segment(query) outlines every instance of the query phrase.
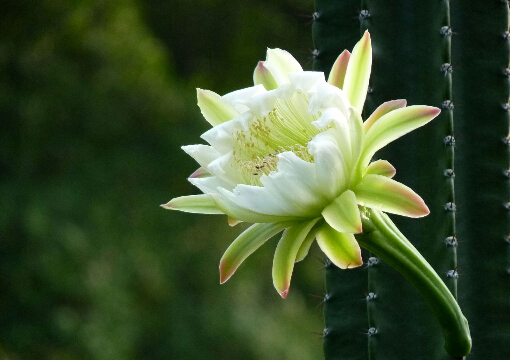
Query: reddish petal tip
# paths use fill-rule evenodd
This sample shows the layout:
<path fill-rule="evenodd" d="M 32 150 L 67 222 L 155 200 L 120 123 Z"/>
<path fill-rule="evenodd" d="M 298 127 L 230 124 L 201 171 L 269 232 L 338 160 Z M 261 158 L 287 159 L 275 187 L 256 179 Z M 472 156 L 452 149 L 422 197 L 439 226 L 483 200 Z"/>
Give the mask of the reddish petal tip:
<path fill-rule="evenodd" d="M 288 294 L 289 290 L 288 288 L 286 289 L 281 292 L 280 293 L 280 294 L 283 299 L 287 299 L 286 298 Z"/>
<path fill-rule="evenodd" d="M 225 267 L 223 262 L 220 262 L 219 270 L 220 272 L 220 284 L 223 284 L 231 277 L 232 273 L 233 272 L 227 272 L 225 271 Z"/>

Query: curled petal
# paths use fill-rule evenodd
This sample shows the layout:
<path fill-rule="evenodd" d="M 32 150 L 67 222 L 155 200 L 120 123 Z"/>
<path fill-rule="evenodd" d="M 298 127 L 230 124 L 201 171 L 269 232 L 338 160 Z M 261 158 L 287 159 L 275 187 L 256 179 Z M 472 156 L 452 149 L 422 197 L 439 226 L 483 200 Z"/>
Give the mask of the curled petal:
<path fill-rule="evenodd" d="M 352 106 L 361 114 L 366 97 L 371 70 L 372 60 L 372 52 L 370 35 L 368 31 L 365 31 L 364 35 L 360 41 L 355 45 L 347 67 L 343 88 Z"/>
<path fill-rule="evenodd" d="M 393 141 L 415 129 L 424 125 L 436 117 L 440 113 L 440 109 L 428 106 L 410 106 L 408 107 L 394 110 L 384 115 L 375 122 L 370 128 L 366 134 L 365 139 L 365 144 L 362 156 L 362 164 L 367 164 L 374 153 L 389 143 Z"/>
<path fill-rule="evenodd" d="M 280 241 L 279 242 L 275 252 L 273 263 L 272 273 L 274 286 L 280 295 L 284 298 L 287 296 L 290 284 L 290 282 L 297 254 L 308 233 L 319 219 L 318 218 L 311 221 L 299 223 L 285 230 Z"/>
<path fill-rule="evenodd" d="M 228 248 L 221 259 L 219 268 L 220 272 L 220 283 L 222 284 L 228 280 L 245 259 L 255 251 L 269 239 L 286 228 L 290 227 L 294 223 L 279 222 L 281 223 L 254 224 L 237 237 Z"/>
<path fill-rule="evenodd" d="M 161 207 L 171 210 L 176 210 L 190 213 L 211 214 L 225 214 L 219 208 L 211 197 L 207 195 L 193 195 L 189 196 L 184 196 L 175 198 L 166 204 L 161 205 Z"/>
<path fill-rule="evenodd" d="M 358 204 L 386 212 L 414 218 L 429 215 L 429 210 L 421 197 L 408 187 L 385 176 L 378 175 L 366 174 L 354 190 Z"/>
<path fill-rule="evenodd" d="M 367 174 L 380 175 L 385 176 L 389 178 L 393 178 L 396 173 L 396 170 L 388 161 L 384 160 L 378 160 L 369 164 L 369 165 L 366 172 Z"/>
<path fill-rule="evenodd" d="M 351 54 L 348 50 L 344 50 L 339 56 L 336 60 L 332 67 L 331 71 L 328 77 L 328 83 L 342 89 L 344 84 L 344 80 L 348 64 Z"/>
<path fill-rule="evenodd" d="M 316 236 L 318 245 L 331 261 L 333 263 L 338 267 L 342 269 L 353 268 L 362 265 L 361 250 L 353 234 L 338 232 L 326 223 L 324 223 L 319 229 Z"/>
<path fill-rule="evenodd" d="M 240 113 L 237 111 L 225 101 L 223 100 L 221 96 L 209 90 L 197 89 L 197 96 L 198 104 L 205 119 L 213 126 L 217 125 L 232 119 Z"/>
<path fill-rule="evenodd" d="M 260 61 L 254 71 L 253 80 L 254 80 L 254 84 L 257 85 L 262 84 L 266 90 L 271 90 L 275 89 L 279 86 L 278 85 L 275 80 L 270 71 L 264 66 L 264 62 Z"/>
<path fill-rule="evenodd" d="M 289 53 L 287 51 L 276 48 L 274 49 L 268 49 L 267 52 L 266 60 L 263 65 L 270 71 L 274 79 L 279 86 L 283 84 L 289 83 L 289 78 L 287 74 L 291 72 L 299 72 L 303 71 L 301 66 L 293 56 Z"/>
<path fill-rule="evenodd" d="M 406 107 L 407 101 L 402 99 L 400 100 L 394 100 L 386 102 L 380 105 L 370 116 L 364 123 L 365 134 L 375 122 L 384 115 L 392 111 L 397 109 Z"/>
<path fill-rule="evenodd" d="M 351 190 L 347 190 L 322 210 L 322 215 L 328 224 L 334 229 L 339 232 L 352 233 L 362 233 L 362 226 L 360 214 L 357 203 L 355 194 Z"/>

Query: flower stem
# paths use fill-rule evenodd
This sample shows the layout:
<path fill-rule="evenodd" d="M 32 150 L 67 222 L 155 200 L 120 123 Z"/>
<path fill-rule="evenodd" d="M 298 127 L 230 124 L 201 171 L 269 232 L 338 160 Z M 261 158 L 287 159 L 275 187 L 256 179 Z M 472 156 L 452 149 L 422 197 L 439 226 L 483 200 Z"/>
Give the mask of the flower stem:
<path fill-rule="evenodd" d="M 362 208 L 363 233 L 355 236 L 361 246 L 378 256 L 398 271 L 412 283 L 432 309 L 443 330 L 445 341 L 445 349 L 451 356 L 461 358 L 469 353 L 471 349 L 471 338 L 468 323 L 454 297 L 439 276 L 425 259 L 398 229 L 386 214 L 376 210 L 366 208 Z"/>

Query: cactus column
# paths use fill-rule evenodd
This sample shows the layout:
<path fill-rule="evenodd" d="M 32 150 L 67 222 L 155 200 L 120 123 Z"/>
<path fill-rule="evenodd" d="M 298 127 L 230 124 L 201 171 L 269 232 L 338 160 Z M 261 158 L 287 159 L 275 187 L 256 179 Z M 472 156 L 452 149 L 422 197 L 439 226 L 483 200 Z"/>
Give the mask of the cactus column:
<path fill-rule="evenodd" d="M 326 326 L 324 330 L 324 350 L 326 359 L 336 359 L 367 360 L 366 342 L 367 322 L 367 310 L 363 300 L 367 295 L 367 274 L 365 269 L 361 267 L 346 271 L 338 268 L 328 261 L 325 268 L 327 293 L 324 300 L 324 312 Z M 360 37 L 358 16 L 359 12 L 359 0 L 334 1 L 328 0 L 317 0 L 313 26 L 313 35 L 316 48 L 314 55 L 314 69 L 328 73 L 337 57 L 344 49 L 352 49 Z"/>
<path fill-rule="evenodd" d="M 451 95 L 451 78 L 449 8 L 447 1 L 426 1 L 412 0 L 401 2 L 386 0 L 367 0 L 360 3 L 359 17 L 362 30 L 369 28 L 373 42 L 373 67 L 370 92 L 365 107 L 365 115 L 370 113 L 383 102 L 394 99 L 406 98 L 410 104 L 426 104 L 444 108 L 441 116 L 425 127 L 385 148 L 377 157 L 389 160 L 400 170 L 396 178 L 421 193 L 432 211 L 428 217 L 418 221 L 393 217 L 400 229 L 427 259 L 455 295 L 457 277 L 456 266 L 455 215 L 453 153 L 455 141 L 453 135 L 453 106 Z M 327 326 L 330 331 L 343 332 L 342 336 L 353 336 L 364 331 L 368 340 L 368 355 L 370 359 L 450 359 L 443 348 L 443 335 L 430 310 L 417 293 L 404 278 L 383 262 L 372 257 L 368 262 L 368 282 L 366 286 L 368 311 L 364 329 L 353 328 L 361 322 L 327 322 L 334 317 L 332 306 L 325 308 Z M 313 32 L 319 60 L 323 50 L 320 45 L 334 42 L 321 40 L 318 36 L 339 36 L 332 27 L 331 31 Z M 335 353 L 330 340 L 326 335 L 325 348 L 326 359 L 353 359 L 358 357 L 343 357 Z M 336 14 L 327 14 L 328 19 L 337 18 L 339 22 L 346 14 L 339 10 Z M 338 286 L 328 277 L 328 291 Z M 327 71 L 323 63 L 317 61 L 320 70 Z M 366 356 L 367 351 L 360 348 L 357 353 Z"/>
<path fill-rule="evenodd" d="M 471 326 L 473 341 L 473 352 L 467 359 L 510 359 L 510 281 L 509 202 L 510 194 L 508 135 L 509 127 L 509 53 L 508 6 L 505 1 L 493 0 L 489 1 L 452 1 L 452 28 L 454 32 L 453 45 L 455 112 L 457 141 L 456 152 L 456 185 L 458 205 L 459 272 L 460 276 L 459 299 Z"/>

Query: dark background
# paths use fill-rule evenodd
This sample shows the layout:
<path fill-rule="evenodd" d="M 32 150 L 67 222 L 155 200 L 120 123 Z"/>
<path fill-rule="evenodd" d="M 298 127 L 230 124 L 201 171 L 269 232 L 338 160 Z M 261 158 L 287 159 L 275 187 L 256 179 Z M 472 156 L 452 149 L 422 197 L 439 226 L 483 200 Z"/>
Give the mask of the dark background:
<path fill-rule="evenodd" d="M 79 1 L 45 0 L 35 1 L 3 0 L 0 18 L 0 196 L 0 359 L 266 359 L 321 359 L 321 333 L 323 322 L 319 301 L 308 294 L 324 294 L 322 264 L 313 257 L 323 257 L 314 245 L 311 256 L 296 267 L 288 300 L 282 300 L 272 286 L 271 267 L 276 238 L 269 242 L 246 261 L 232 279 L 220 287 L 218 269 L 220 256 L 245 225 L 229 228 L 225 216 L 205 216 L 166 211 L 158 206 L 174 197 L 199 192 L 185 180 L 198 166 L 179 147 L 200 142 L 199 135 L 209 128 L 196 105 L 196 86 L 222 94 L 251 85 L 255 63 L 265 58 L 266 47 L 280 47 L 290 51 L 307 69 L 311 69 L 311 27 L 312 0 L 249 1 L 214 0 L 174 1 L 139 0 Z"/>

